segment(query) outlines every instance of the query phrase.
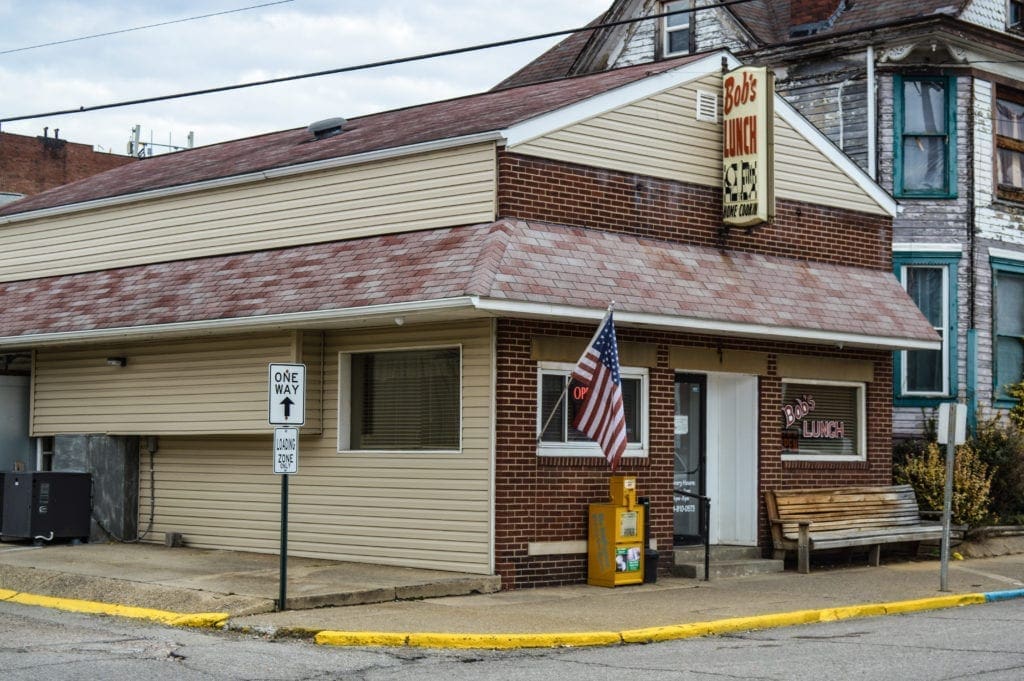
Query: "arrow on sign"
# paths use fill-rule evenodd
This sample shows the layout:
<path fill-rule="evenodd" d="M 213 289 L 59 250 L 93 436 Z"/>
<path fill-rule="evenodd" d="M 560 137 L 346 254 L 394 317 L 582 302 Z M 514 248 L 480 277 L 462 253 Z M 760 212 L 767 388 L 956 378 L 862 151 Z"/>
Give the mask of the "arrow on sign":
<path fill-rule="evenodd" d="M 286 420 L 290 418 L 290 414 L 291 408 L 295 403 L 288 397 L 287 397 L 279 403 L 282 404 L 284 408 L 284 417 Z"/>

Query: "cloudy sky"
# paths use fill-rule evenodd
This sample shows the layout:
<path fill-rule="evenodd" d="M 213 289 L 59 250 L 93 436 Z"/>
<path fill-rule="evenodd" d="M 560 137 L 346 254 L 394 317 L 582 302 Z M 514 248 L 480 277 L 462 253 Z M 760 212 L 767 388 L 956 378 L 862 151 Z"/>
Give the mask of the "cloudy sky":
<path fill-rule="evenodd" d="M 361 0 L 135 0 L 0 0 L 0 119 L 184 92 L 387 60 L 573 28 L 586 24 L 610 5 L 611 0 Z M 69 115 L 43 117 L 2 124 L 2 131 L 35 136 L 59 128 L 61 138 L 124 154 L 134 125 L 141 125 L 143 141 L 182 146 L 191 130 L 198 146 L 298 126 L 333 116 L 348 117 L 486 90 L 558 41 L 548 40 L 395 66 L 176 100 Z M 138 30 L 125 30 L 156 24 L 167 24 Z M 182 20 L 222 12 L 219 16 Z"/>

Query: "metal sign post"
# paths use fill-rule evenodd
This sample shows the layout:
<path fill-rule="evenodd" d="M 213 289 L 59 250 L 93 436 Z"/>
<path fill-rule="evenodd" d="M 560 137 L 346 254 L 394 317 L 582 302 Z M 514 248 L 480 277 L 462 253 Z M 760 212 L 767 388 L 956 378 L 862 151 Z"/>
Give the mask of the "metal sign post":
<path fill-rule="evenodd" d="M 288 427 L 274 428 L 274 472 L 281 475 L 281 503 L 279 589 L 277 612 L 285 609 L 287 593 L 287 552 L 288 492 L 289 476 L 297 471 L 299 432 L 295 426 L 304 425 L 305 403 L 305 374 L 306 368 L 304 364 L 269 364 L 268 420 L 271 425 Z"/>
<path fill-rule="evenodd" d="M 937 434 L 939 443 L 946 445 L 946 471 L 944 493 L 944 503 L 942 519 L 941 561 L 940 572 L 940 591 L 948 592 L 948 566 L 950 551 L 950 536 L 951 512 L 956 445 L 965 443 L 966 437 L 966 406 L 956 403 L 945 403 L 940 406 Z"/>

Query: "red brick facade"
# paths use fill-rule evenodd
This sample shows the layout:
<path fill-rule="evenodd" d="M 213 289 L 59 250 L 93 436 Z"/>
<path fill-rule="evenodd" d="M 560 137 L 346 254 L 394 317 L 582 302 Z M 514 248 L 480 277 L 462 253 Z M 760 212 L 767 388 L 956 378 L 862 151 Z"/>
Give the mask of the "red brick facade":
<path fill-rule="evenodd" d="M 882 351 L 852 351 L 799 345 L 707 337 L 618 328 L 619 342 L 637 342 L 658 345 L 657 367 L 649 368 L 649 454 L 647 460 L 625 459 L 619 471 L 638 476 L 638 495 L 650 497 L 651 531 L 661 551 L 670 554 L 673 540 L 672 492 L 674 457 L 673 425 L 675 370 L 669 364 L 669 347 L 720 348 L 770 353 L 768 374 L 759 378 L 759 498 L 766 489 L 855 484 L 889 484 L 891 479 L 891 353 Z M 537 457 L 537 363 L 531 360 L 531 342 L 535 336 L 591 337 L 593 327 L 504 319 L 497 324 L 497 345 L 495 546 L 496 568 L 506 589 L 580 582 L 586 579 L 586 555 L 530 556 L 527 549 L 531 542 L 585 540 L 587 536 L 587 508 L 590 503 L 607 501 L 609 468 L 603 458 L 570 459 Z M 774 366 L 777 354 L 869 360 L 874 363 L 875 381 L 866 386 L 867 456 L 864 462 L 782 461 L 782 384 Z M 770 543 L 763 502 L 759 500 L 759 545 L 766 549 Z"/>
<path fill-rule="evenodd" d="M 769 254 L 801 260 L 816 261 L 887 270 L 891 270 L 892 227 L 890 218 L 790 201 L 777 200 L 775 223 L 750 230 L 735 228 L 723 235 L 721 194 L 719 189 L 505 153 L 499 156 L 499 215 L 607 230 L 698 245 Z"/>
<path fill-rule="evenodd" d="M 620 469 L 638 476 L 638 495 L 650 497 L 651 533 L 661 551 L 671 556 L 673 537 L 674 396 L 675 368 L 669 365 L 669 347 L 720 348 L 767 353 L 768 371 L 759 378 L 758 497 L 765 489 L 852 484 L 889 484 L 891 476 L 891 434 L 892 352 L 888 352 L 640 330 L 618 325 L 619 341 L 657 345 L 657 366 L 649 368 L 649 450 L 647 460 L 626 459 Z M 775 224 L 751 230 L 732 230 L 724 239 L 720 232 L 721 203 L 717 191 L 709 188 L 503 153 L 499 161 L 499 209 L 501 216 L 548 221 L 695 244 L 878 269 L 891 268 L 891 219 L 792 202 L 779 202 Z M 607 501 L 608 469 L 603 459 L 549 459 L 536 456 L 537 362 L 530 358 L 534 336 L 590 337 L 594 327 L 509 319 L 497 323 L 495 565 L 506 589 L 580 582 L 586 579 L 586 554 L 529 556 L 529 543 L 586 540 L 588 503 Z M 865 462 L 782 461 L 782 380 L 775 365 L 779 354 L 864 360 L 874 363 L 874 381 L 866 385 L 867 456 Z M 770 543 L 763 502 L 759 500 L 758 544 L 767 552 Z"/>
<path fill-rule="evenodd" d="M 32 137 L 0 132 L 0 192 L 31 195 L 93 175 L 134 161 L 134 157 L 95 152 L 90 145 L 75 143 L 53 137 Z"/>

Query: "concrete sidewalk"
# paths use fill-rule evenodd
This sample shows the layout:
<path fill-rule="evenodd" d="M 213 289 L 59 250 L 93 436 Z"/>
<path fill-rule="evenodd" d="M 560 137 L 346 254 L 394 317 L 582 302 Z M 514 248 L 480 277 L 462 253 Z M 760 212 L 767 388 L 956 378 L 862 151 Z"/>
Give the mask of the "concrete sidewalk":
<path fill-rule="evenodd" d="M 275 612 L 279 583 L 277 556 L 150 545 L 101 544 L 34 548 L 0 543 L 0 598 L 14 599 L 15 593 L 55 597 L 41 603 L 58 607 L 63 600 L 107 603 L 177 613 L 221 613 L 216 625 L 280 635 L 309 635 L 341 631 L 340 637 L 320 636 L 319 641 L 357 645 L 412 645 L 415 638 L 422 645 L 477 647 L 524 644 L 593 644 L 622 642 L 624 632 L 743 620 L 728 626 L 752 628 L 897 611 L 873 606 L 925 599 L 912 610 L 978 602 L 977 595 L 992 592 L 1024 593 L 1024 554 L 950 561 L 948 594 L 940 591 L 939 560 L 891 560 L 876 568 L 853 565 L 814 568 L 808 576 L 789 571 L 777 574 L 706 582 L 677 578 L 660 578 L 657 583 L 613 588 L 578 585 L 498 592 L 498 578 L 297 558 L 289 559 L 288 604 L 305 608 Z M 956 594 L 972 594 L 971 599 L 949 600 Z M 705 627 L 697 633 L 715 633 L 719 629 Z M 763 618 L 790 612 L 788 618 Z"/>

